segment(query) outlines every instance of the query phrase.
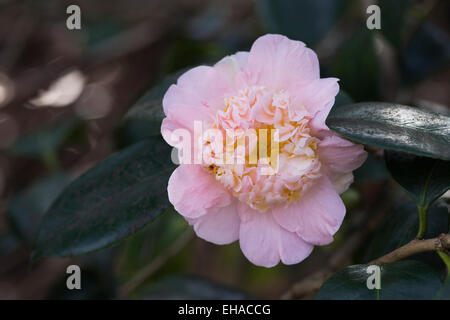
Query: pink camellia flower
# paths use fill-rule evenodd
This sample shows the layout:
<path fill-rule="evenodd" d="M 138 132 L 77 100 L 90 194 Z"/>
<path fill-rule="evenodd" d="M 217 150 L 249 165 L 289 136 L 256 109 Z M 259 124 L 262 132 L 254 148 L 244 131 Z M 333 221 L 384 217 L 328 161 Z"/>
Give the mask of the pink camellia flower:
<path fill-rule="evenodd" d="M 161 130 L 164 138 L 171 146 L 178 146 L 171 134 L 178 128 L 194 134 L 196 122 L 201 124 L 204 129 L 215 129 L 228 135 L 229 130 L 240 132 L 252 129 L 260 140 L 262 129 L 277 129 L 276 141 L 279 153 L 276 171 L 272 174 L 264 174 L 260 169 L 268 164 L 258 157 L 257 163 L 214 163 L 202 161 L 196 164 L 182 164 L 173 172 L 168 184 L 169 199 L 175 208 L 192 226 L 199 237 L 216 244 L 228 244 L 238 240 L 245 256 L 254 264 L 267 267 L 275 266 L 281 261 L 285 264 L 295 264 L 309 256 L 315 245 L 325 245 L 331 243 L 344 218 L 345 207 L 339 195 L 347 189 L 353 180 L 352 172 L 366 160 L 366 153 L 361 145 L 354 144 L 329 130 L 324 122 L 339 90 L 336 78 L 320 78 L 318 56 L 300 41 L 293 41 L 282 35 L 266 35 L 257 39 L 249 52 L 240 52 L 224 58 L 212 67 L 200 66 L 187 71 L 167 91 L 163 100 L 163 106 L 166 117 L 163 121 Z M 250 149 L 258 148 L 254 142 L 244 152 L 244 159 L 248 158 Z M 231 143 L 223 141 L 223 145 L 236 149 L 236 140 L 231 139 Z M 208 149 L 211 155 L 211 141 L 202 142 L 202 149 Z"/>

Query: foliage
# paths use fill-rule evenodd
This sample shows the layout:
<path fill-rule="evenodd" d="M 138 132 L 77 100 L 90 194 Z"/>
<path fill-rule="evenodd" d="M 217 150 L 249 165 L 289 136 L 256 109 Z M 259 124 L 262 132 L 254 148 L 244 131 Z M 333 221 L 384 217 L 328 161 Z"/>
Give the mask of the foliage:
<path fill-rule="evenodd" d="M 123 298 L 120 288 L 142 274 L 136 290 L 127 296 L 145 299 L 245 299 L 253 296 L 274 298 L 290 287 L 296 279 L 327 267 L 330 256 L 346 247 L 346 241 L 370 226 L 370 234 L 358 243 L 358 252 L 351 252 L 342 266 L 320 287 L 315 299 L 450 299 L 450 279 L 445 279 L 448 249 L 411 255 L 406 259 L 381 266 L 381 289 L 367 289 L 368 262 L 385 255 L 417 239 L 430 239 L 449 233 L 450 220 L 447 197 L 442 197 L 450 187 L 450 117 L 446 114 L 416 107 L 418 101 L 400 100 L 405 96 L 413 98 L 416 86 L 447 81 L 428 79 L 448 66 L 450 55 L 448 35 L 430 18 L 428 9 L 412 0 L 378 1 L 382 14 L 382 30 L 366 29 L 364 11 L 351 0 L 310 0 L 304 1 L 258 0 L 253 7 L 237 14 L 224 2 L 217 1 L 202 10 L 182 10 L 171 15 L 168 23 L 158 22 L 157 32 L 148 33 L 149 11 L 131 19 L 124 19 L 121 11 L 95 19 L 94 9 L 86 15 L 86 26 L 68 36 L 83 48 L 70 55 L 69 63 L 80 65 L 92 83 L 108 86 L 114 111 L 110 118 L 91 120 L 60 117 L 59 110 L 43 111 L 58 119 L 50 125 L 26 131 L 0 155 L 0 205 L 5 204 L 7 228 L 0 229 L 0 257 L 7 259 L 24 246 L 31 251 L 33 265 L 48 257 L 70 257 L 85 265 L 85 290 L 80 294 L 66 290 L 63 276 L 49 292 L 49 298 L 66 299 Z M 213 63 L 227 54 L 247 50 L 257 35 L 266 33 L 280 33 L 303 42 L 317 51 L 321 65 L 321 77 L 339 77 L 340 90 L 326 122 L 330 129 L 352 141 L 363 144 L 368 152 L 368 159 L 354 174 L 354 186 L 342 195 L 347 208 L 347 215 L 331 246 L 317 248 L 312 256 L 300 266 L 282 266 L 269 270 L 253 266 L 236 254 L 238 244 L 212 249 L 202 241 L 179 243 L 189 226 L 170 204 L 167 197 L 168 180 L 175 167 L 171 158 L 171 149 L 161 138 L 162 100 L 167 90 L 188 67 Z M 18 37 L 15 49 L 1 56 L 8 58 L 17 50 L 18 61 L 27 55 L 20 51 L 34 44 L 26 36 Z M 251 295 L 204 277 L 191 276 L 190 273 L 208 274 L 215 279 L 226 279 L 232 272 L 237 275 L 230 281 Z M 5 158 L 15 165 L 5 181 L 12 185 L 3 192 L 1 164 Z M 52 73 L 43 67 L 53 63 L 36 58 L 25 64 L 19 75 L 25 74 L 31 65 L 41 65 L 40 74 Z M 26 89 L 14 103 L 18 105 L 43 88 Z M 152 88 L 136 80 L 153 71 Z M 386 217 L 376 224 L 378 208 L 385 205 Z M 69 51 L 69 44 L 45 47 Z M 46 4 L 55 11 L 58 5 L 55 0 Z M 136 0 L 142 10 L 147 9 L 145 2 Z M 57 38 L 61 36 L 55 31 L 46 38 Z M 78 148 L 75 156 L 70 154 L 73 144 Z M 64 52 L 51 57 L 57 62 Z M 37 10 L 43 10 L 44 4 L 35 4 Z M 154 59 L 151 66 L 143 62 Z"/>

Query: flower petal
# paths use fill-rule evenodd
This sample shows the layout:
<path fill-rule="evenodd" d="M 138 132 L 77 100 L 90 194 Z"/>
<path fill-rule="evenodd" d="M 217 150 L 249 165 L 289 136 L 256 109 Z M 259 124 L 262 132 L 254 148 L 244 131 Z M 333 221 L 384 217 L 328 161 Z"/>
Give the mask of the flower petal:
<path fill-rule="evenodd" d="M 297 87 L 295 91 L 297 103 L 305 107 L 314 117 L 311 122 L 312 129 L 315 131 L 322 129 L 328 130 L 328 128 L 325 124 L 325 121 L 335 101 L 335 97 L 339 91 L 338 78 L 324 78 L 312 81 L 306 85 Z"/>
<path fill-rule="evenodd" d="M 331 181 L 335 189 L 338 194 L 341 194 L 347 190 L 354 181 L 354 177 L 352 172 L 348 172 L 350 173 L 346 173 L 338 175 L 334 177 L 330 177 L 330 181 Z"/>
<path fill-rule="evenodd" d="M 251 84 L 266 86 L 276 90 L 286 89 L 287 91 L 292 85 L 320 78 L 319 65 L 317 55 L 310 49 L 306 48 L 303 42 L 291 40 L 284 36 L 273 34 L 268 34 L 257 39 L 252 46 L 248 58 L 248 63 L 246 67 L 246 72 L 249 78 Z"/>
<path fill-rule="evenodd" d="M 249 52 L 245 52 L 237 52 L 236 54 L 225 57 L 217 63 L 216 63 L 214 67 L 228 82 L 231 88 L 238 90 L 245 86 L 245 81 L 242 73 L 244 69 L 247 64 Z"/>
<path fill-rule="evenodd" d="M 279 206 L 273 209 L 274 217 L 276 221 L 284 228 L 292 232 L 296 232 L 307 242 L 316 245 L 325 245 L 333 242 L 333 236 L 339 228 L 344 218 L 346 209 L 341 199 L 335 190 L 332 184 L 327 177 L 322 177 L 298 200 L 287 207 Z"/>
<path fill-rule="evenodd" d="M 209 112 L 215 112 L 216 110 L 224 108 L 224 96 L 232 91 L 226 79 L 221 75 L 219 71 L 212 67 L 204 66 L 199 66 L 186 72 L 179 77 L 176 85 L 170 86 L 163 99 L 163 105 L 164 111 L 167 115 L 168 111 L 172 108 L 183 106 L 189 106 L 198 108 L 198 111 L 202 113 Z"/>
<path fill-rule="evenodd" d="M 321 162 L 325 164 L 334 171 L 339 172 L 350 172 L 360 167 L 367 157 L 367 152 L 364 151 L 364 146 L 359 144 L 355 144 L 348 140 L 343 138 L 337 134 L 330 131 L 326 138 L 321 141 L 318 146 L 319 148 L 319 155 Z"/>
<path fill-rule="evenodd" d="M 187 218 L 197 218 L 207 213 L 211 208 L 228 206 L 232 202 L 232 197 L 229 193 L 213 176 L 209 174 L 199 165 L 180 165 L 172 174 L 169 180 L 168 187 L 168 192 L 169 200 L 179 213 Z"/>
<path fill-rule="evenodd" d="M 327 175 L 333 183 L 338 193 L 342 193 L 346 190 L 353 179 L 352 172 L 363 164 L 367 157 L 367 152 L 364 151 L 363 145 L 355 144 L 347 140 L 332 132 L 328 132 L 326 137 L 318 144 L 319 158 Z"/>
<path fill-rule="evenodd" d="M 202 126 L 208 128 L 215 118 L 217 110 L 225 109 L 224 98 L 232 92 L 232 89 L 226 80 L 219 71 L 212 67 L 201 66 L 192 69 L 180 76 L 176 85 L 170 86 L 163 99 L 163 109 L 167 117 L 163 121 L 161 130 L 164 138 L 170 145 L 174 145 L 170 138 L 171 132 L 179 128 L 186 129 L 193 134 L 194 124 L 195 121 L 201 121 L 205 124 Z"/>
<path fill-rule="evenodd" d="M 220 245 L 228 244 L 238 240 L 239 236 L 240 219 L 237 210 L 237 202 L 233 201 L 229 206 L 223 207 L 210 208 L 206 214 L 194 219 L 190 219 L 189 223 L 194 226 L 194 230 L 199 237 L 207 241 Z"/>
<path fill-rule="evenodd" d="M 313 251 L 313 246 L 307 243 L 296 234 L 280 227 L 274 220 L 271 212 L 259 212 L 252 209 L 245 204 L 240 203 L 238 208 L 241 218 L 240 232 L 239 235 L 241 249 L 244 254 L 253 264 L 266 267 L 272 267 L 276 265 L 281 261 L 285 264 L 295 264 L 305 259 Z"/>
<path fill-rule="evenodd" d="M 302 261 L 310 255 L 313 250 L 314 246 L 312 244 L 308 243 L 301 238 L 298 234 L 290 232 L 280 227 L 280 241 L 279 252 L 281 260 L 284 264 L 289 265 L 298 263 Z M 277 223 L 274 221 L 275 225 Z"/>

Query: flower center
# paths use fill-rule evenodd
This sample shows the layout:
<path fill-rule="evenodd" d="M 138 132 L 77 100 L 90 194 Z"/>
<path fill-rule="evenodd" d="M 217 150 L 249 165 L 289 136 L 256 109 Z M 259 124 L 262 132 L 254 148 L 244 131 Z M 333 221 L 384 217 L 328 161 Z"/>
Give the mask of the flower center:
<path fill-rule="evenodd" d="M 204 140 L 204 148 L 210 153 L 212 158 L 219 158 L 223 160 L 205 166 L 208 171 L 240 200 L 245 202 L 251 207 L 262 212 L 275 205 L 287 204 L 301 197 L 315 179 L 320 177 L 320 164 L 317 154 L 318 139 L 312 136 L 308 126 L 310 118 L 306 108 L 284 91 L 272 91 L 264 87 L 254 86 L 241 91 L 235 96 L 224 98 L 224 110 L 217 113 L 213 129 L 219 130 L 225 138 L 218 142 L 225 152 L 219 155 L 215 152 L 211 140 Z"/>

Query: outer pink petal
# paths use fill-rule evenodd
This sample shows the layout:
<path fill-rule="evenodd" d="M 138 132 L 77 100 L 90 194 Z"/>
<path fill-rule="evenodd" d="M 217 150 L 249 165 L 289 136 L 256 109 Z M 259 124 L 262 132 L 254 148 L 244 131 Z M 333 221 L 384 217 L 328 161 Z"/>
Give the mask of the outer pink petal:
<path fill-rule="evenodd" d="M 352 171 L 348 173 L 341 174 L 333 177 L 330 176 L 330 180 L 332 183 L 335 189 L 338 194 L 341 194 L 347 190 L 354 181 L 354 177 Z"/>
<path fill-rule="evenodd" d="M 279 250 L 280 258 L 283 263 L 287 265 L 296 264 L 302 261 L 310 255 L 313 250 L 314 246 L 308 243 L 301 238 L 298 234 L 292 233 L 280 227 L 280 243 Z M 278 225 L 274 220 L 274 224 Z"/>
<path fill-rule="evenodd" d="M 284 36 L 280 35 L 268 34 L 257 39 L 252 46 L 248 59 L 246 70 L 250 83 L 269 87 L 276 90 L 283 89 L 287 90 L 296 84 L 320 78 L 319 64 L 316 54 L 311 50 L 305 47 L 305 44 L 299 41 L 291 40 Z"/>
<path fill-rule="evenodd" d="M 170 145 L 174 145 L 170 138 L 171 132 L 179 128 L 185 129 L 192 133 L 195 121 L 202 121 L 207 127 L 214 121 L 217 110 L 225 108 L 224 102 L 224 98 L 233 91 L 227 80 L 219 71 L 212 67 L 201 66 L 192 69 L 183 74 L 178 80 L 177 84 L 170 86 L 163 99 L 163 108 L 167 117 L 163 120 L 161 131 L 164 138 Z"/>
<path fill-rule="evenodd" d="M 241 221 L 239 237 L 241 250 L 244 254 L 253 264 L 266 267 L 272 267 L 278 264 L 280 260 L 285 264 L 295 264 L 305 259 L 313 251 L 313 246 L 303 240 L 296 234 L 280 227 L 274 220 L 271 212 L 259 212 L 252 209 L 245 204 L 239 203 L 239 212 L 241 216 Z"/>
<path fill-rule="evenodd" d="M 187 218 L 197 218 L 207 213 L 212 208 L 228 206 L 232 202 L 232 197 L 224 187 L 209 174 L 199 165 L 180 165 L 172 174 L 169 180 L 168 187 L 168 192 L 169 200 L 179 213 Z"/>
<path fill-rule="evenodd" d="M 225 57 L 217 63 L 215 64 L 214 68 L 227 80 L 230 87 L 236 90 L 236 91 L 245 87 L 246 85 L 243 73 L 245 66 L 246 68 L 249 52 L 237 52 L 236 54 L 229 56 Z"/>
<path fill-rule="evenodd" d="M 228 244 L 238 240 L 239 236 L 240 219 L 237 210 L 237 202 L 233 201 L 229 206 L 223 207 L 210 208 L 206 214 L 194 219 L 189 219 L 189 223 L 194 226 L 194 230 L 199 237 L 205 240 L 219 245 Z"/>
<path fill-rule="evenodd" d="M 163 104 L 164 112 L 167 114 L 170 109 L 176 106 L 189 106 L 198 108 L 198 111 L 203 113 L 208 112 L 213 112 L 224 107 L 224 98 L 231 90 L 227 80 L 221 75 L 219 71 L 212 67 L 204 66 L 200 66 L 189 70 L 179 77 L 177 84 L 170 86 L 163 99 Z"/>
<path fill-rule="evenodd" d="M 173 133 L 177 130 L 181 128 L 182 128 L 188 131 L 190 136 L 193 137 L 193 128 L 189 127 L 187 128 L 182 125 L 176 120 L 167 117 L 162 120 L 161 129 L 161 133 L 164 139 L 170 146 L 175 147 L 180 141 L 177 140 L 177 138 L 173 137 Z M 192 148 L 193 143 L 193 139 L 191 139 L 190 143 Z"/>
<path fill-rule="evenodd" d="M 326 173 L 335 186 L 338 193 L 341 193 L 347 189 L 352 180 L 352 171 L 361 166 L 367 158 L 367 154 L 364 150 L 363 145 L 355 144 L 347 140 L 332 132 L 328 132 L 326 137 L 318 144 L 319 156 L 320 160 Z"/>
<path fill-rule="evenodd" d="M 306 85 L 297 87 L 295 91 L 297 103 L 306 107 L 306 108 L 314 117 L 311 122 L 311 125 L 314 131 L 328 128 L 325 124 L 325 120 L 335 102 L 335 97 L 339 91 L 338 78 L 324 78 L 312 81 Z"/>
<path fill-rule="evenodd" d="M 286 207 L 279 206 L 273 210 L 275 220 L 283 227 L 292 232 L 296 232 L 307 242 L 316 245 L 325 245 L 333 242 L 333 236 L 339 228 L 344 218 L 346 209 L 340 197 L 327 177 L 322 177 L 316 183 L 302 198 Z"/>
<path fill-rule="evenodd" d="M 176 146 L 179 141 L 176 140 L 180 130 L 185 130 L 187 137 L 192 148 L 194 147 L 194 140 L 195 136 L 194 131 L 194 125 L 197 121 L 202 124 L 201 126 L 203 131 L 210 127 L 210 124 L 215 120 L 211 113 L 206 112 L 200 113 L 197 107 L 185 106 L 176 106 L 168 110 L 167 117 L 163 119 L 161 127 L 161 134 L 167 143 L 172 146 Z"/>

